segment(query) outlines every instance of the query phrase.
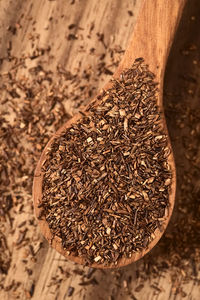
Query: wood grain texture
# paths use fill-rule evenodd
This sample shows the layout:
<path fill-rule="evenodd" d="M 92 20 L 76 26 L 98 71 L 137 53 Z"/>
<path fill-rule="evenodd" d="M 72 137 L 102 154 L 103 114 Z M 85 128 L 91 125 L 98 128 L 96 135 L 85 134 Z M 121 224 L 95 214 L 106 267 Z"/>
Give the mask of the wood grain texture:
<path fill-rule="evenodd" d="M 139 1 L 118 1 L 113 0 L 105 1 L 88 0 L 78 1 L 73 5 L 69 5 L 71 1 L 60 0 L 56 1 L 36 0 L 24 1 L 26 0 L 6 1 L 1 0 L 0 5 L 0 50 L 1 56 L 6 56 L 8 41 L 12 41 L 13 53 L 19 56 L 29 54 L 37 46 L 46 47 L 51 46 L 54 58 L 45 57 L 51 70 L 55 70 L 58 62 L 74 70 L 80 63 L 83 69 L 88 65 L 95 67 L 98 61 L 99 55 L 105 51 L 103 45 L 97 42 L 96 32 L 104 32 L 107 46 L 120 45 L 125 49 L 134 24 L 138 9 Z M 143 280 L 137 276 L 139 272 L 144 275 L 146 271 L 146 259 L 144 258 L 132 265 L 126 267 L 119 271 L 104 271 L 99 270 L 95 272 L 95 277 L 98 282 L 98 285 L 89 285 L 83 286 L 79 285 L 81 280 L 79 275 L 73 273 L 74 268 L 86 272 L 88 268 L 78 267 L 71 262 L 66 260 L 53 249 L 49 247 L 48 243 L 43 239 L 37 227 L 35 231 L 30 233 L 32 239 L 38 237 L 43 246 L 37 251 L 36 258 L 29 266 L 33 271 L 32 275 L 28 275 L 22 262 L 26 254 L 25 248 L 18 249 L 12 248 L 13 238 L 10 242 L 12 253 L 12 263 L 6 278 L 5 286 L 9 286 L 14 280 L 22 282 L 22 291 L 20 296 L 15 292 L 0 290 L 0 298 L 6 300 L 23 299 L 29 299 L 23 291 L 28 290 L 32 281 L 35 285 L 35 290 L 32 299 L 37 300 L 64 300 L 68 299 L 67 295 L 68 287 L 72 286 L 76 289 L 71 299 L 97 300 L 110 299 L 122 300 L 138 299 L 149 300 L 179 300 L 186 299 L 199 300 L 199 287 L 195 279 L 184 283 L 184 277 L 181 272 L 177 274 L 176 280 L 186 293 L 186 297 L 176 293 L 175 282 L 171 276 L 171 270 L 159 271 L 158 276 L 152 275 Z M 171 93 L 179 90 L 180 86 L 176 86 L 177 79 L 186 69 L 192 71 L 191 66 L 198 75 L 199 71 L 192 63 L 192 58 L 184 57 L 180 59 L 180 50 L 185 44 L 197 42 L 200 46 L 199 29 L 188 20 L 199 10 L 199 0 L 190 0 L 184 17 L 181 36 L 173 51 L 173 57 L 168 68 L 167 85 Z M 79 36 L 78 40 L 67 42 L 68 25 L 78 21 L 83 30 L 78 31 Z M 16 36 L 9 35 L 6 27 L 20 22 L 21 26 Z M 32 216 L 30 213 L 26 215 L 16 213 L 15 226 L 25 219 L 29 220 Z M 107 75 L 100 77 L 98 82 L 93 82 L 96 89 L 100 89 L 108 79 Z M 123 281 L 128 280 L 129 276 L 133 277 L 130 286 L 133 295 L 127 293 Z M 52 277 L 60 278 L 59 266 L 65 270 L 66 274 L 61 282 L 54 282 Z M 87 36 L 92 22 L 95 22 L 95 34 L 88 40 Z M 96 56 L 86 56 L 92 46 L 98 47 Z M 76 110 L 69 101 L 66 105 L 70 114 L 74 114 Z M 159 244 L 150 258 L 158 260 Z M 134 290 L 145 280 L 145 286 L 139 292 Z M 175 136 L 178 131 L 172 123 L 171 128 Z M 152 283 L 161 289 L 161 294 L 152 287 Z M 129 10 L 133 11 L 135 17 L 130 17 L 127 12 Z M 176 150 L 177 158 L 181 158 L 178 146 Z M 80 50 L 81 44 L 85 46 L 85 53 Z M 0 71 L 6 71 L 6 63 Z M 31 39 L 36 39 L 33 48 Z M 48 17 L 54 20 L 48 21 Z M 165 260 L 164 254 L 161 259 Z M 69 278 L 67 272 L 71 273 Z M 187 60 L 187 64 L 182 63 Z M 182 174 L 180 170 L 180 179 Z"/>
<path fill-rule="evenodd" d="M 176 29 L 181 17 L 183 8 L 185 4 L 186 0 L 182 0 L 172 1 L 168 0 L 164 1 L 159 1 L 152 0 L 148 1 L 145 1 L 141 8 L 134 30 L 127 48 L 126 53 L 117 71 L 116 75 L 124 68 L 129 67 L 134 62 L 135 58 L 139 57 L 143 57 L 149 65 L 151 71 L 156 74 L 158 82 L 162 81 L 165 69 L 166 62 L 173 40 Z"/>

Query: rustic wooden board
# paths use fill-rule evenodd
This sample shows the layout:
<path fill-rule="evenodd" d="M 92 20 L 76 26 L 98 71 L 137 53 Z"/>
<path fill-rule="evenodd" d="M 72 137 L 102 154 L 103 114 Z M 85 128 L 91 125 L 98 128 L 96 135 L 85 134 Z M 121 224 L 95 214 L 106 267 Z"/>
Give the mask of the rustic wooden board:
<path fill-rule="evenodd" d="M 7 1 L 1 0 L 0 5 L 0 57 L 7 57 L 7 50 L 10 44 L 12 54 L 17 57 L 28 56 L 39 48 L 51 48 L 50 55 L 45 55 L 46 63 L 51 70 L 55 72 L 58 64 L 73 72 L 88 69 L 92 72 L 96 72 L 100 56 L 107 51 L 107 47 L 111 48 L 119 45 L 125 49 L 134 25 L 141 0 L 134 1 L 106 0 L 102 1 L 84 0 L 75 1 L 57 0 L 33 0 L 27 1 L 23 0 Z M 165 271 L 154 270 L 151 276 L 147 275 L 147 262 L 145 258 L 134 264 L 122 269 L 113 271 L 95 271 L 94 275 L 90 278 L 90 270 L 86 267 L 78 266 L 66 260 L 48 245 L 42 237 L 36 224 L 28 232 L 35 255 L 31 255 L 31 250 L 27 245 L 20 247 L 15 246 L 19 231 L 17 229 L 11 237 L 12 228 L 6 228 L 9 238 L 8 242 L 12 253 L 11 265 L 5 280 L 5 289 L 0 290 L 0 299 L 31 299 L 31 288 L 34 284 L 33 300 L 54 299 L 61 300 L 68 299 L 69 286 L 76 288 L 70 299 L 84 299 L 88 300 L 97 299 L 141 299 L 145 300 L 150 299 L 190 299 L 195 300 L 200 298 L 198 279 L 191 280 L 183 284 L 184 273 L 177 274 L 175 282 L 169 270 Z M 179 50 L 188 40 L 186 34 L 190 34 L 188 28 L 193 28 L 193 33 L 190 32 L 192 41 L 196 39 L 196 43 L 200 44 L 200 38 L 194 26 L 190 24 L 191 17 L 200 10 L 199 0 L 191 0 L 184 13 L 182 33 L 176 42 Z M 26 194 L 27 204 L 23 212 L 13 211 L 14 220 L 13 227 L 16 228 L 24 220 L 34 220 L 33 211 L 30 203 L 31 195 Z M 181 73 L 181 60 L 171 60 L 167 78 L 170 91 L 170 81 L 177 77 L 177 72 Z M 101 75 L 98 80 L 92 82 L 96 91 L 102 87 L 106 81 L 110 78 L 108 74 Z M 65 108 L 71 116 L 78 110 L 71 101 L 66 101 Z M 67 39 L 72 31 L 67 27 L 71 24 L 79 24 L 73 31 L 75 39 Z M 11 26 L 17 27 L 17 34 L 13 35 L 7 30 Z M 1 66 L 1 73 L 6 72 L 9 65 L 9 61 Z M 104 33 L 104 42 L 100 42 L 96 33 Z M 28 67 L 35 66 L 35 61 L 27 60 Z M 183 288 L 185 294 L 177 293 L 177 287 Z M 18 74 L 19 78 L 27 73 L 25 69 Z M 96 49 L 94 55 L 89 55 L 91 47 Z M 159 250 L 159 246 L 153 251 L 156 260 L 156 254 Z M 84 274 L 86 283 L 80 285 Z M 16 290 L 7 288 L 16 284 Z M 178 56 L 178 49 L 173 52 Z M 200 73 L 197 66 L 195 72 Z M 90 99 L 84 99 L 86 103 Z M 26 270 L 32 270 L 32 274 Z M 93 277 L 93 281 L 87 284 Z"/>

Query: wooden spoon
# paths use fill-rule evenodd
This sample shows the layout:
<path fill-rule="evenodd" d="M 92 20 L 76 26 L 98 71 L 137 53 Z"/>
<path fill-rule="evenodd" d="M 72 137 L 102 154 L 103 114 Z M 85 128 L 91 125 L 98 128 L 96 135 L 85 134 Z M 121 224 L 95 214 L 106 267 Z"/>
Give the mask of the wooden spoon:
<path fill-rule="evenodd" d="M 163 112 L 162 94 L 164 73 L 167 59 L 177 26 L 186 0 L 146 0 L 142 2 L 136 25 L 123 59 L 115 73 L 114 78 L 118 79 L 123 70 L 131 67 L 136 58 L 143 57 L 145 61 L 149 66 L 150 71 L 156 75 L 156 80 L 158 83 L 158 105 Z M 168 213 L 163 222 L 163 229 L 162 233 L 158 228 L 154 233 L 155 237 L 150 243 L 147 249 L 134 253 L 131 258 L 122 258 L 119 260 L 117 265 L 112 265 L 106 266 L 94 263 L 91 267 L 102 268 L 111 268 L 125 266 L 141 258 L 154 247 L 161 237 L 170 219 L 173 209 L 175 200 L 176 180 L 176 173 L 173 155 L 172 151 L 168 158 L 168 159 L 172 172 L 172 181 L 169 199 L 169 206 Z M 52 143 L 56 137 L 60 136 L 62 132 L 72 124 L 76 122 L 81 118 L 81 114 L 79 113 L 61 127 L 52 137 L 46 146 L 36 167 L 33 186 L 33 195 L 35 212 L 37 219 L 41 213 L 41 208 L 38 207 L 42 200 L 42 190 L 43 176 L 41 167 L 46 158 L 47 149 Z M 62 247 L 61 240 L 58 236 L 53 237 L 46 220 L 40 218 L 39 223 L 40 227 L 43 234 L 52 246 L 54 248 L 68 259 L 80 264 L 84 264 L 84 259 L 80 257 L 76 257 L 72 255 L 67 255 L 67 251 Z M 168 133 L 165 120 L 163 115 L 163 124 L 166 134 Z M 106 91 L 110 86 L 109 82 L 104 88 Z"/>

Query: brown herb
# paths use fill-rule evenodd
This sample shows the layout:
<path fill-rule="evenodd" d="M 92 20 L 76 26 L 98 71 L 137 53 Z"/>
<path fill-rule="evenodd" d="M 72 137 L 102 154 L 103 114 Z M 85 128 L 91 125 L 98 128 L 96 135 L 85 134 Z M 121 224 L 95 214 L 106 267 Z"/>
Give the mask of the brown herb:
<path fill-rule="evenodd" d="M 133 252 L 139 251 L 147 247 L 149 243 L 154 237 L 154 230 L 160 226 L 168 206 L 168 197 L 171 180 L 171 174 L 167 159 L 170 152 L 166 136 L 161 126 L 160 115 L 156 102 L 157 85 L 154 81 L 154 75 L 150 72 L 142 59 L 137 59 L 131 68 L 123 72 L 119 81 L 113 80 L 112 88 L 98 96 L 100 102 L 91 104 L 88 109 L 89 114 L 84 114 L 81 120 L 69 128 L 58 138 L 54 142 L 49 150 L 47 159 L 43 166 L 44 175 L 42 207 L 45 213 L 45 217 L 53 234 L 61 237 L 63 246 L 71 253 L 84 257 L 86 264 L 96 263 L 117 264 L 118 259 L 122 257 L 130 258 Z"/>
<path fill-rule="evenodd" d="M 71 297 L 73 295 L 74 291 L 74 287 L 69 286 L 68 289 L 67 293 L 67 297 Z"/>
<path fill-rule="evenodd" d="M 139 292 L 143 289 L 144 285 L 145 284 L 140 284 L 135 288 L 135 292 Z"/>

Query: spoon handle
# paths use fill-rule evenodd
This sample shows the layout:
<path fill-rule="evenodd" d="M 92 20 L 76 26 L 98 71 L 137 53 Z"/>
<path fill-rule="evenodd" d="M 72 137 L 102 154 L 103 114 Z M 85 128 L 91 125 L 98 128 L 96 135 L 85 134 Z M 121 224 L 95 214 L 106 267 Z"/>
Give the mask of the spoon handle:
<path fill-rule="evenodd" d="M 176 29 L 178 25 L 186 0 L 144 0 L 141 5 L 139 13 L 137 18 L 137 22 L 135 26 L 123 59 L 115 73 L 115 77 L 117 78 L 124 68 L 129 68 L 133 63 L 136 58 L 143 57 L 153 73 L 155 73 L 158 81 L 162 81 L 166 62 Z"/>

